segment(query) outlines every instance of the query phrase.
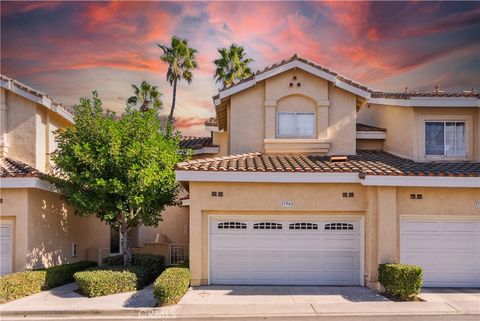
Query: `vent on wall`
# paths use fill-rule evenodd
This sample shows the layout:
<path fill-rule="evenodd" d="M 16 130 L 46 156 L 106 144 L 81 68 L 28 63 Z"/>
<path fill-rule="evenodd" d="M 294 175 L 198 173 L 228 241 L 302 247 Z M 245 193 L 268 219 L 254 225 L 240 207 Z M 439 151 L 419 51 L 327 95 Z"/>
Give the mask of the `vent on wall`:
<path fill-rule="evenodd" d="M 353 198 L 354 196 L 354 192 L 343 192 L 342 195 L 342 197 L 347 198 Z"/>
<path fill-rule="evenodd" d="M 423 194 L 410 194 L 410 199 L 423 199 Z"/>

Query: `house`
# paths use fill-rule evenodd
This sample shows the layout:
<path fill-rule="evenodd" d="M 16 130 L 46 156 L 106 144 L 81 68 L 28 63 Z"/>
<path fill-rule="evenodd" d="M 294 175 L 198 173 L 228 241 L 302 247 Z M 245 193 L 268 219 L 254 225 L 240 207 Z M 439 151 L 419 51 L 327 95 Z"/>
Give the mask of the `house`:
<path fill-rule="evenodd" d="M 480 287 L 480 116 L 480 96 L 477 92 L 445 93 L 436 88 L 432 93 L 407 92 L 403 93 L 378 92 L 308 60 L 293 56 L 229 87 L 223 88 L 213 99 L 217 116 L 207 123 L 222 156 L 191 160 L 177 165 L 176 176 L 189 193 L 189 248 L 192 285 L 225 284 L 362 285 L 377 288 L 377 265 L 386 262 L 416 264 L 424 268 L 424 286 Z"/>
<path fill-rule="evenodd" d="M 99 262 L 106 256 L 120 253 L 120 234 L 95 217 L 83 217 L 75 216 L 72 208 L 67 204 L 49 183 L 42 178 L 42 173 L 49 173 L 51 169 L 49 155 L 56 147 L 53 131 L 74 125 L 73 116 L 68 108 L 57 102 L 45 94 L 11 78 L 1 75 L 0 134 L 0 257 L 1 264 L 0 275 L 23 270 L 42 267 L 88 259 Z M 158 228 L 140 227 L 131 233 L 132 244 L 137 247 L 134 251 L 162 254 L 171 262 L 182 260 L 188 255 L 188 208 L 186 199 L 182 207 L 168 207 L 163 214 L 163 219 Z M 219 147 L 213 144 L 212 137 L 184 137 L 181 142 L 181 147 L 192 150 L 193 158 L 206 156 L 219 153 Z"/>

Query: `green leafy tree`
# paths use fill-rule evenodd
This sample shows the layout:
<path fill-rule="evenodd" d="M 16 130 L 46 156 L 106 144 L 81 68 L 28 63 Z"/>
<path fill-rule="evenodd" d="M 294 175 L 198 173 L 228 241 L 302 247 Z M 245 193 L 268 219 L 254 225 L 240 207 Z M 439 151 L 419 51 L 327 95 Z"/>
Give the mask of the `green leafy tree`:
<path fill-rule="evenodd" d="M 55 174 L 48 178 L 64 195 L 68 203 L 72 205 L 78 215 L 85 216 L 94 215 L 119 231 L 122 237 L 122 250 L 125 264 L 131 263 L 131 248 L 129 232 L 140 225 L 157 226 L 162 219 L 161 213 L 167 205 L 175 205 L 178 186 L 175 178 L 174 165 L 185 158 L 185 154 L 179 151 L 179 134 L 173 131 L 171 126 L 164 128 L 159 117 L 157 108 L 152 108 L 142 112 L 128 105 L 119 118 L 112 112 L 104 111 L 98 95 L 95 91 L 92 98 L 82 98 L 79 105 L 75 106 L 74 113 L 75 126 L 55 132 L 58 146 L 52 156 L 55 166 Z"/>
<path fill-rule="evenodd" d="M 166 77 L 167 81 L 173 86 L 172 104 L 169 116 L 170 121 L 172 121 L 175 107 L 176 100 L 177 82 L 181 80 L 186 80 L 190 84 L 193 78 L 193 70 L 197 68 L 198 64 L 196 60 L 196 56 L 197 50 L 189 47 L 186 39 L 182 39 L 176 36 L 172 37 L 170 47 L 166 45 L 156 44 L 164 51 L 160 59 L 169 65 Z"/>
<path fill-rule="evenodd" d="M 154 86 L 143 80 L 139 87 L 138 85 L 132 84 L 132 88 L 134 89 L 134 95 L 128 98 L 127 104 L 133 107 L 137 107 L 141 111 L 145 111 L 152 107 L 158 109 L 162 107 L 161 94 L 159 91 L 157 86 Z"/>
<path fill-rule="evenodd" d="M 229 48 L 223 48 L 217 49 L 221 57 L 213 61 L 216 67 L 214 78 L 217 82 L 221 82 L 225 86 L 230 86 L 234 84 L 238 81 L 244 78 L 253 75 L 249 65 L 254 60 L 251 58 L 247 58 L 243 47 L 232 43 Z"/>

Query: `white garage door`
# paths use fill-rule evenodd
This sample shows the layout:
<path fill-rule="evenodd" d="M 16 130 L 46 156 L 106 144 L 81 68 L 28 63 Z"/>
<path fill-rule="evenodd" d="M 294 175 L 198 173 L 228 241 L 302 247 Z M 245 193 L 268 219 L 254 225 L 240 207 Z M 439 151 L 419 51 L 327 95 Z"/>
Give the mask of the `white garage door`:
<path fill-rule="evenodd" d="M 12 223 L 1 223 L 0 226 L 0 275 L 8 274 L 12 272 Z"/>
<path fill-rule="evenodd" d="M 401 226 L 401 263 L 420 265 L 424 271 L 424 287 L 480 287 L 480 220 L 416 220 L 402 219 Z"/>
<path fill-rule="evenodd" d="M 255 219 L 244 217 L 237 217 L 224 219 L 210 219 L 210 284 L 261 284 L 268 285 L 281 284 L 310 285 L 361 285 L 361 241 L 360 220 L 352 218 L 318 219 L 294 219 L 282 220 L 264 217 Z"/>

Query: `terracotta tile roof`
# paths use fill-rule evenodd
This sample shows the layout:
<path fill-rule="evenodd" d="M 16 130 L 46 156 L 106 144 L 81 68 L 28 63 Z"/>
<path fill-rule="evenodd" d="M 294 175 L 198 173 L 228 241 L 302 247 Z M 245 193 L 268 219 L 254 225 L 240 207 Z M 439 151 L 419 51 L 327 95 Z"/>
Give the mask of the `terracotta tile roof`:
<path fill-rule="evenodd" d="M 183 136 L 180 142 L 180 147 L 182 148 L 195 150 L 196 149 L 200 149 L 206 147 L 215 147 L 212 143 L 212 138 L 210 137 L 203 137 L 187 136 Z"/>
<path fill-rule="evenodd" d="M 480 162 L 431 162 L 421 163 L 398 157 L 383 151 L 358 151 L 357 155 L 349 155 L 346 162 L 332 162 L 330 156 L 298 154 L 270 154 L 252 153 L 194 160 L 177 164 L 176 170 L 201 171 L 246 172 L 300 172 L 339 173 L 358 173 L 362 176 L 367 175 L 419 176 L 465 176 L 480 177 Z"/>
<path fill-rule="evenodd" d="M 411 92 L 374 92 L 371 94 L 371 98 L 378 98 L 401 99 L 409 99 L 412 97 L 465 97 L 480 98 L 480 94 L 476 91 L 472 90 L 473 91 L 467 91 L 454 93 L 450 92 L 419 92 L 415 91 Z"/>
<path fill-rule="evenodd" d="M 241 80 L 237 83 L 230 86 L 224 86 L 219 92 L 224 90 L 229 89 L 238 85 L 246 82 L 255 78 L 255 76 L 262 74 L 273 69 L 281 66 L 296 60 L 302 62 L 331 75 L 342 81 L 360 89 L 370 92 L 372 92 L 372 90 L 365 86 L 355 81 L 345 77 L 331 70 L 304 58 L 299 57 L 295 54 L 290 58 L 266 67 L 262 70 L 257 71 L 256 73 L 248 77 Z M 213 99 L 219 98 L 217 96 L 213 96 Z"/>
<path fill-rule="evenodd" d="M 367 132 L 377 131 L 386 132 L 386 129 L 384 128 L 377 127 L 360 123 L 356 123 L 356 131 Z"/>
<path fill-rule="evenodd" d="M 34 168 L 20 161 L 12 159 L 7 157 L 0 158 L 0 177 L 37 177 L 42 176 L 40 172 Z"/>
<path fill-rule="evenodd" d="M 216 127 L 218 126 L 218 122 L 216 117 L 212 117 L 208 118 L 205 122 L 205 126 L 211 126 Z"/>

